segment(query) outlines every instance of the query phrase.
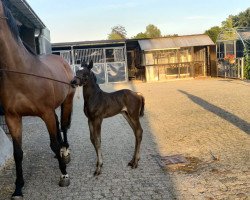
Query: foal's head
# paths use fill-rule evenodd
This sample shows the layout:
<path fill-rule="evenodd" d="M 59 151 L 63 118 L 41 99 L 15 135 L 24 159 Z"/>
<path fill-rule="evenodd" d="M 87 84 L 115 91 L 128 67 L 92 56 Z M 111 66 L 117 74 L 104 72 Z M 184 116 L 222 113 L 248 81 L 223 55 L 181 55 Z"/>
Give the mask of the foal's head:
<path fill-rule="evenodd" d="M 77 71 L 75 76 L 73 80 L 72 79 L 71 84 L 75 85 L 76 86 L 84 86 L 88 84 L 88 82 L 92 80 L 93 78 L 96 82 L 95 77 L 92 71 L 91 70 L 93 67 L 93 61 L 89 61 L 91 62 L 88 64 L 84 61 L 82 61 L 81 65 L 82 69 Z"/>

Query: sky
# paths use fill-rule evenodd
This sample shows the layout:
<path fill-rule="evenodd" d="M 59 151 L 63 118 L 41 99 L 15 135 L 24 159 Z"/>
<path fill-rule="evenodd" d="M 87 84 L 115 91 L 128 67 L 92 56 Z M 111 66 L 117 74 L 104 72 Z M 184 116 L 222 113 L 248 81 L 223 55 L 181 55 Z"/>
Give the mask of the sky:
<path fill-rule="evenodd" d="M 107 39 L 112 27 L 119 25 L 124 26 L 127 32 L 127 37 L 130 38 L 140 32 L 144 32 L 148 24 L 153 24 L 161 30 L 162 35 L 176 34 L 181 35 L 199 34 L 203 33 L 210 28 L 214 26 L 220 26 L 222 22 L 230 15 L 236 15 L 250 7 L 250 0 L 209 0 L 205 1 L 201 0 L 98 0 L 26 0 L 35 12 L 47 27 L 50 30 L 51 42 L 66 42 L 83 41 L 102 40 Z"/>

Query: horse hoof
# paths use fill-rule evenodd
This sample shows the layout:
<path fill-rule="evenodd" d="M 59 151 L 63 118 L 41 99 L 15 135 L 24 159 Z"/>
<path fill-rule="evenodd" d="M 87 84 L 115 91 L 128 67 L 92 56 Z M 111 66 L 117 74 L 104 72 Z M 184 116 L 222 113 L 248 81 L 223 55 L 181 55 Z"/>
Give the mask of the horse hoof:
<path fill-rule="evenodd" d="M 70 181 L 69 176 L 68 174 L 64 175 L 61 175 L 59 183 L 60 188 L 61 187 L 66 187 L 70 185 Z"/>
<path fill-rule="evenodd" d="M 138 166 L 138 164 L 134 163 L 136 162 L 131 161 L 128 163 L 128 167 L 129 166 L 133 169 L 137 168 Z"/>
<path fill-rule="evenodd" d="M 11 200 L 23 200 L 23 196 L 13 196 L 12 195 Z"/>
<path fill-rule="evenodd" d="M 97 176 L 101 174 L 101 170 L 97 170 L 94 172 L 94 176 Z"/>
<path fill-rule="evenodd" d="M 66 155 L 68 156 L 62 156 L 62 159 L 65 164 L 68 164 L 71 160 L 70 154 Z"/>

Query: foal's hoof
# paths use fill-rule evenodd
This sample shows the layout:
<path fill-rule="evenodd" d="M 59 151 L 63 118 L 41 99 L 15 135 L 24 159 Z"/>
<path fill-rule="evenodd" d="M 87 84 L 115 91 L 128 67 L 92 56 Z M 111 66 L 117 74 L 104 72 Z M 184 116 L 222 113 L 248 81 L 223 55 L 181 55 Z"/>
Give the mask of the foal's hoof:
<path fill-rule="evenodd" d="M 62 159 L 65 164 L 68 164 L 71 160 L 70 154 L 66 155 L 68 156 L 62 156 Z"/>
<path fill-rule="evenodd" d="M 23 196 L 13 196 L 12 195 L 11 200 L 23 200 Z"/>
<path fill-rule="evenodd" d="M 133 169 L 134 169 L 138 167 L 138 163 L 136 163 L 136 162 L 132 160 L 132 161 L 129 162 L 128 165 L 129 166 Z"/>
<path fill-rule="evenodd" d="M 101 174 L 101 169 L 96 169 L 95 173 L 94 171 L 94 176 L 97 176 Z"/>
<path fill-rule="evenodd" d="M 61 187 L 66 187 L 70 185 L 70 181 L 69 176 L 68 174 L 64 175 L 61 175 L 59 183 L 60 188 Z"/>

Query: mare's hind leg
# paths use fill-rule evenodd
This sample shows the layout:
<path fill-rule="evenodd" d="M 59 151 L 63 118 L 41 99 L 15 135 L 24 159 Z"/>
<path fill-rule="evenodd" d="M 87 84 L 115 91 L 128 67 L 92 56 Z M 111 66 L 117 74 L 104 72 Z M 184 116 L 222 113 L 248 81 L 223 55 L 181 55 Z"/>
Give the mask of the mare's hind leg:
<path fill-rule="evenodd" d="M 102 119 L 97 119 L 93 120 L 88 120 L 89 127 L 90 133 L 90 139 L 95 149 L 97 156 L 96 171 L 95 169 L 94 175 L 96 176 L 100 174 L 101 172 L 101 168 L 103 164 L 101 149 L 101 127 Z"/>
<path fill-rule="evenodd" d="M 16 168 L 16 175 L 15 190 L 13 194 L 12 195 L 12 199 L 21 199 L 23 195 L 22 194 L 22 189 L 24 185 L 23 175 L 22 164 L 23 157 L 22 144 L 22 134 L 21 130 L 22 126 L 21 117 L 17 116 L 14 116 L 6 114 L 5 119 L 6 117 L 6 122 L 8 126 L 10 133 L 12 137 L 13 145 L 13 151 Z"/>
<path fill-rule="evenodd" d="M 66 164 L 67 164 L 70 162 L 70 158 L 69 145 L 67 137 L 67 132 L 70 127 L 71 121 L 71 117 L 73 106 L 73 101 L 74 93 L 68 96 L 61 106 L 61 130 L 63 133 L 63 144 L 62 142 L 63 147 L 61 150 L 62 156 Z"/>
<path fill-rule="evenodd" d="M 61 146 L 58 141 L 57 134 L 58 133 L 57 126 L 56 118 L 54 112 L 46 112 L 44 116 L 42 118 L 44 121 L 47 127 L 49 133 L 50 139 L 50 146 L 53 152 L 55 153 L 59 163 L 59 167 L 62 174 L 60 178 L 59 185 L 59 186 L 64 187 L 69 185 L 70 183 L 69 177 L 66 171 L 66 165 L 61 156 L 60 150 Z"/>
<path fill-rule="evenodd" d="M 124 117 L 128 122 L 132 129 L 133 129 L 135 137 L 135 149 L 134 154 L 132 160 L 127 164 L 133 168 L 137 168 L 138 166 L 138 162 L 140 158 L 140 148 L 142 137 L 143 129 L 142 131 L 141 125 L 139 119 L 139 117 L 135 117 L 135 118 L 130 117 L 128 113 L 126 112 L 124 112 L 122 113 Z"/>

